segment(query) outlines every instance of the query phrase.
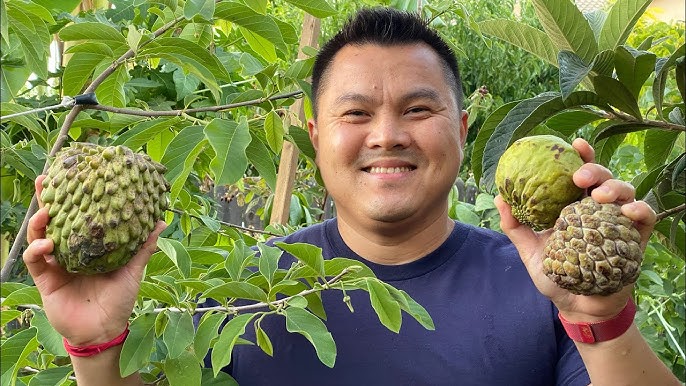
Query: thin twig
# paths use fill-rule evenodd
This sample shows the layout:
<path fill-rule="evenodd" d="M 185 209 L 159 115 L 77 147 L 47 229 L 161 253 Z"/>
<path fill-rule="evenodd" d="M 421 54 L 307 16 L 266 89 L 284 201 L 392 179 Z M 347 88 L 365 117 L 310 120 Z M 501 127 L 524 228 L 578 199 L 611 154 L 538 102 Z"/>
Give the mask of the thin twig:
<path fill-rule="evenodd" d="M 168 116 L 180 116 L 185 114 L 189 114 L 201 112 L 214 112 L 231 109 L 239 107 L 257 105 L 267 101 L 290 98 L 298 96 L 302 94 L 301 90 L 288 93 L 275 95 L 270 97 L 261 98 L 253 100 L 229 104 L 217 106 L 204 107 L 200 108 L 159 111 L 139 110 L 123 108 L 119 108 L 111 106 L 99 105 L 85 105 L 84 109 L 96 110 L 135 116 L 155 117 Z"/>
<path fill-rule="evenodd" d="M 665 218 L 670 216 L 676 213 L 686 210 L 686 204 L 682 204 L 678 206 L 664 211 L 656 215 L 657 223 Z"/>
<path fill-rule="evenodd" d="M 238 229 L 249 232 L 256 233 L 264 234 L 272 236 L 281 236 L 278 234 L 272 233 L 267 231 L 249 228 L 230 223 L 214 219 L 221 224 L 229 227 Z M 180 210 L 176 209 L 168 209 L 168 211 L 178 214 L 183 215 L 187 215 L 198 220 L 203 221 L 202 217 Z"/>
<path fill-rule="evenodd" d="M 219 311 L 233 314 L 256 309 L 266 308 L 270 306 L 276 307 L 285 303 L 297 296 L 303 296 L 329 289 L 334 284 L 338 282 L 346 275 L 356 270 L 355 265 L 344 269 L 338 274 L 323 284 L 321 288 L 313 288 L 299 292 L 301 293 L 270 302 L 262 302 L 241 306 L 228 307 L 222 306 L 204 307 L 200 307 L 193 309 L 188 309 L 172 307 L 160 308 L 155 308 L 152 312 L 159 313 L 166 310 L 172 312 L 186 312 L 199 313 L 211 311 Z"/>
<path fill-rule="evenodd" d="M 613 110 L 612 115 L 625 121 L 635 123 L 640 123 L 649 126 L 661 128 L 666 130 L 675 131 L 686 131 L 686 126 L 664 121 L 653 120 L 647 119 L 637 119 L 633 116 L 622 112 Z"/>

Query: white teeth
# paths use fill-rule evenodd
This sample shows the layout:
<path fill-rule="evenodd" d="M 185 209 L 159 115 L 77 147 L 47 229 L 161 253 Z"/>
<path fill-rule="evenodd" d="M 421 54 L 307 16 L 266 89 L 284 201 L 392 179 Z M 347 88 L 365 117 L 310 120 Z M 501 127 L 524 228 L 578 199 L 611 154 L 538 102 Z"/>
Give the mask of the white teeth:
<path fill-rule="evenodd" d="M 384 167 L 371 167 L 369 171 L 370 173 L 377 174 L 387 174 L 396 173 L 407 172 L 411 171 L 411 168 L 407 167 L 392 167 L 388 168 Z"/>

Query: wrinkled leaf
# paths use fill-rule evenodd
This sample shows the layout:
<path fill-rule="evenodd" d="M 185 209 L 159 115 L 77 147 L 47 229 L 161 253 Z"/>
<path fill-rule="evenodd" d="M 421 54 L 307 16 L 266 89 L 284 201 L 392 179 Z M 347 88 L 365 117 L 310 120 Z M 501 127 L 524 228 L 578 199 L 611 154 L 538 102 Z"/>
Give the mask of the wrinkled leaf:
<path fill-rule="evenodd" d="M 313 346 L 320 361 L 328 367 L 333 368 L 335 361 L 337 352 L 335 343 L 331 334 L 327 329 L 322 320 L 312 314 L 305 309 L 294 307 L 285 308 L 286 324 L 286 330 L 292 333 L 299 333 L 305 337 Z"/>

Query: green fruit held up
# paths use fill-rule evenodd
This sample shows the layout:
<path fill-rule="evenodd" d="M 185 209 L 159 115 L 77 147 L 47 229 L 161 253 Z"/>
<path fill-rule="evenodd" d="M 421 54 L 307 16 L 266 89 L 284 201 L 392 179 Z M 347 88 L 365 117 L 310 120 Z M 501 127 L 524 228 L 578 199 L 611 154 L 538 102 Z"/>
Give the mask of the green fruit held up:
<path fill-rule="evenodd" d="M 573 173 L 581 167 L 584 163 L 576 150 L 569 144 L 560 138 L 552 135 L 536 135 L 517 140 L 505 151 L 499 161 L 495 175 L 495 184 L 502 197 L 512 208 L 513 215 L 520 223 L 525 224 L 538 231 L 552 228 L 562 208 L 582 197 L 583 190 L 575 185 L 572 179 Z"/>
<path fill-rule="evenodd" d="M 87 143 L 72 143 L 70 147 L 62 149 L 51 164 L 43 183 L 41 198 L 48 210 L 50 221 L 46 229 L 46 237 L 53 240 L 55 247 L 53 253 L 58 263 L 70 272 L 85 274 L 103 273 L 115 270 L 125 265 L 139 249 L 154 228 L 157 221 L 162 219 L 168 204 L 165 193 L 169 190 L 169 184 L 164 178 L 165 167 L 144 154 L 138 154 L 123 146 L 111 146 L 105 147 Z"/>

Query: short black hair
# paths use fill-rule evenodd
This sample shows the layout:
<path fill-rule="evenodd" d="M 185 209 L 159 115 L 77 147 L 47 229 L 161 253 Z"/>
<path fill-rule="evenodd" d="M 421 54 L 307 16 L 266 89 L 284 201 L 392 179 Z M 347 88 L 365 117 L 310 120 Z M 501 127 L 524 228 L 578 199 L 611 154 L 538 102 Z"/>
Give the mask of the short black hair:
<path fill-rule="evenodd" d="M 396 9 L 384 7 L 362 8 L 347 21 L 339 32 L 322 46 L 315 60 L 312 76 L 312 85 L 313 113 L 316 119 L 317 113 L 317 103 L 322 85 L 325 81 L 326 72 L 337 52 L 347 45 L 356 45 L 373 44 L 383 46 L 394 46 L 424 43 L 430 46 L 443 62 L 447 80 L 452 84 L 457 103 L 458 109 L 462 109 L 463 103 L 462 83 L 455 54 L 448 44 L 429 26 L 429 22 L 416 13 L 401 11 Z"/>

